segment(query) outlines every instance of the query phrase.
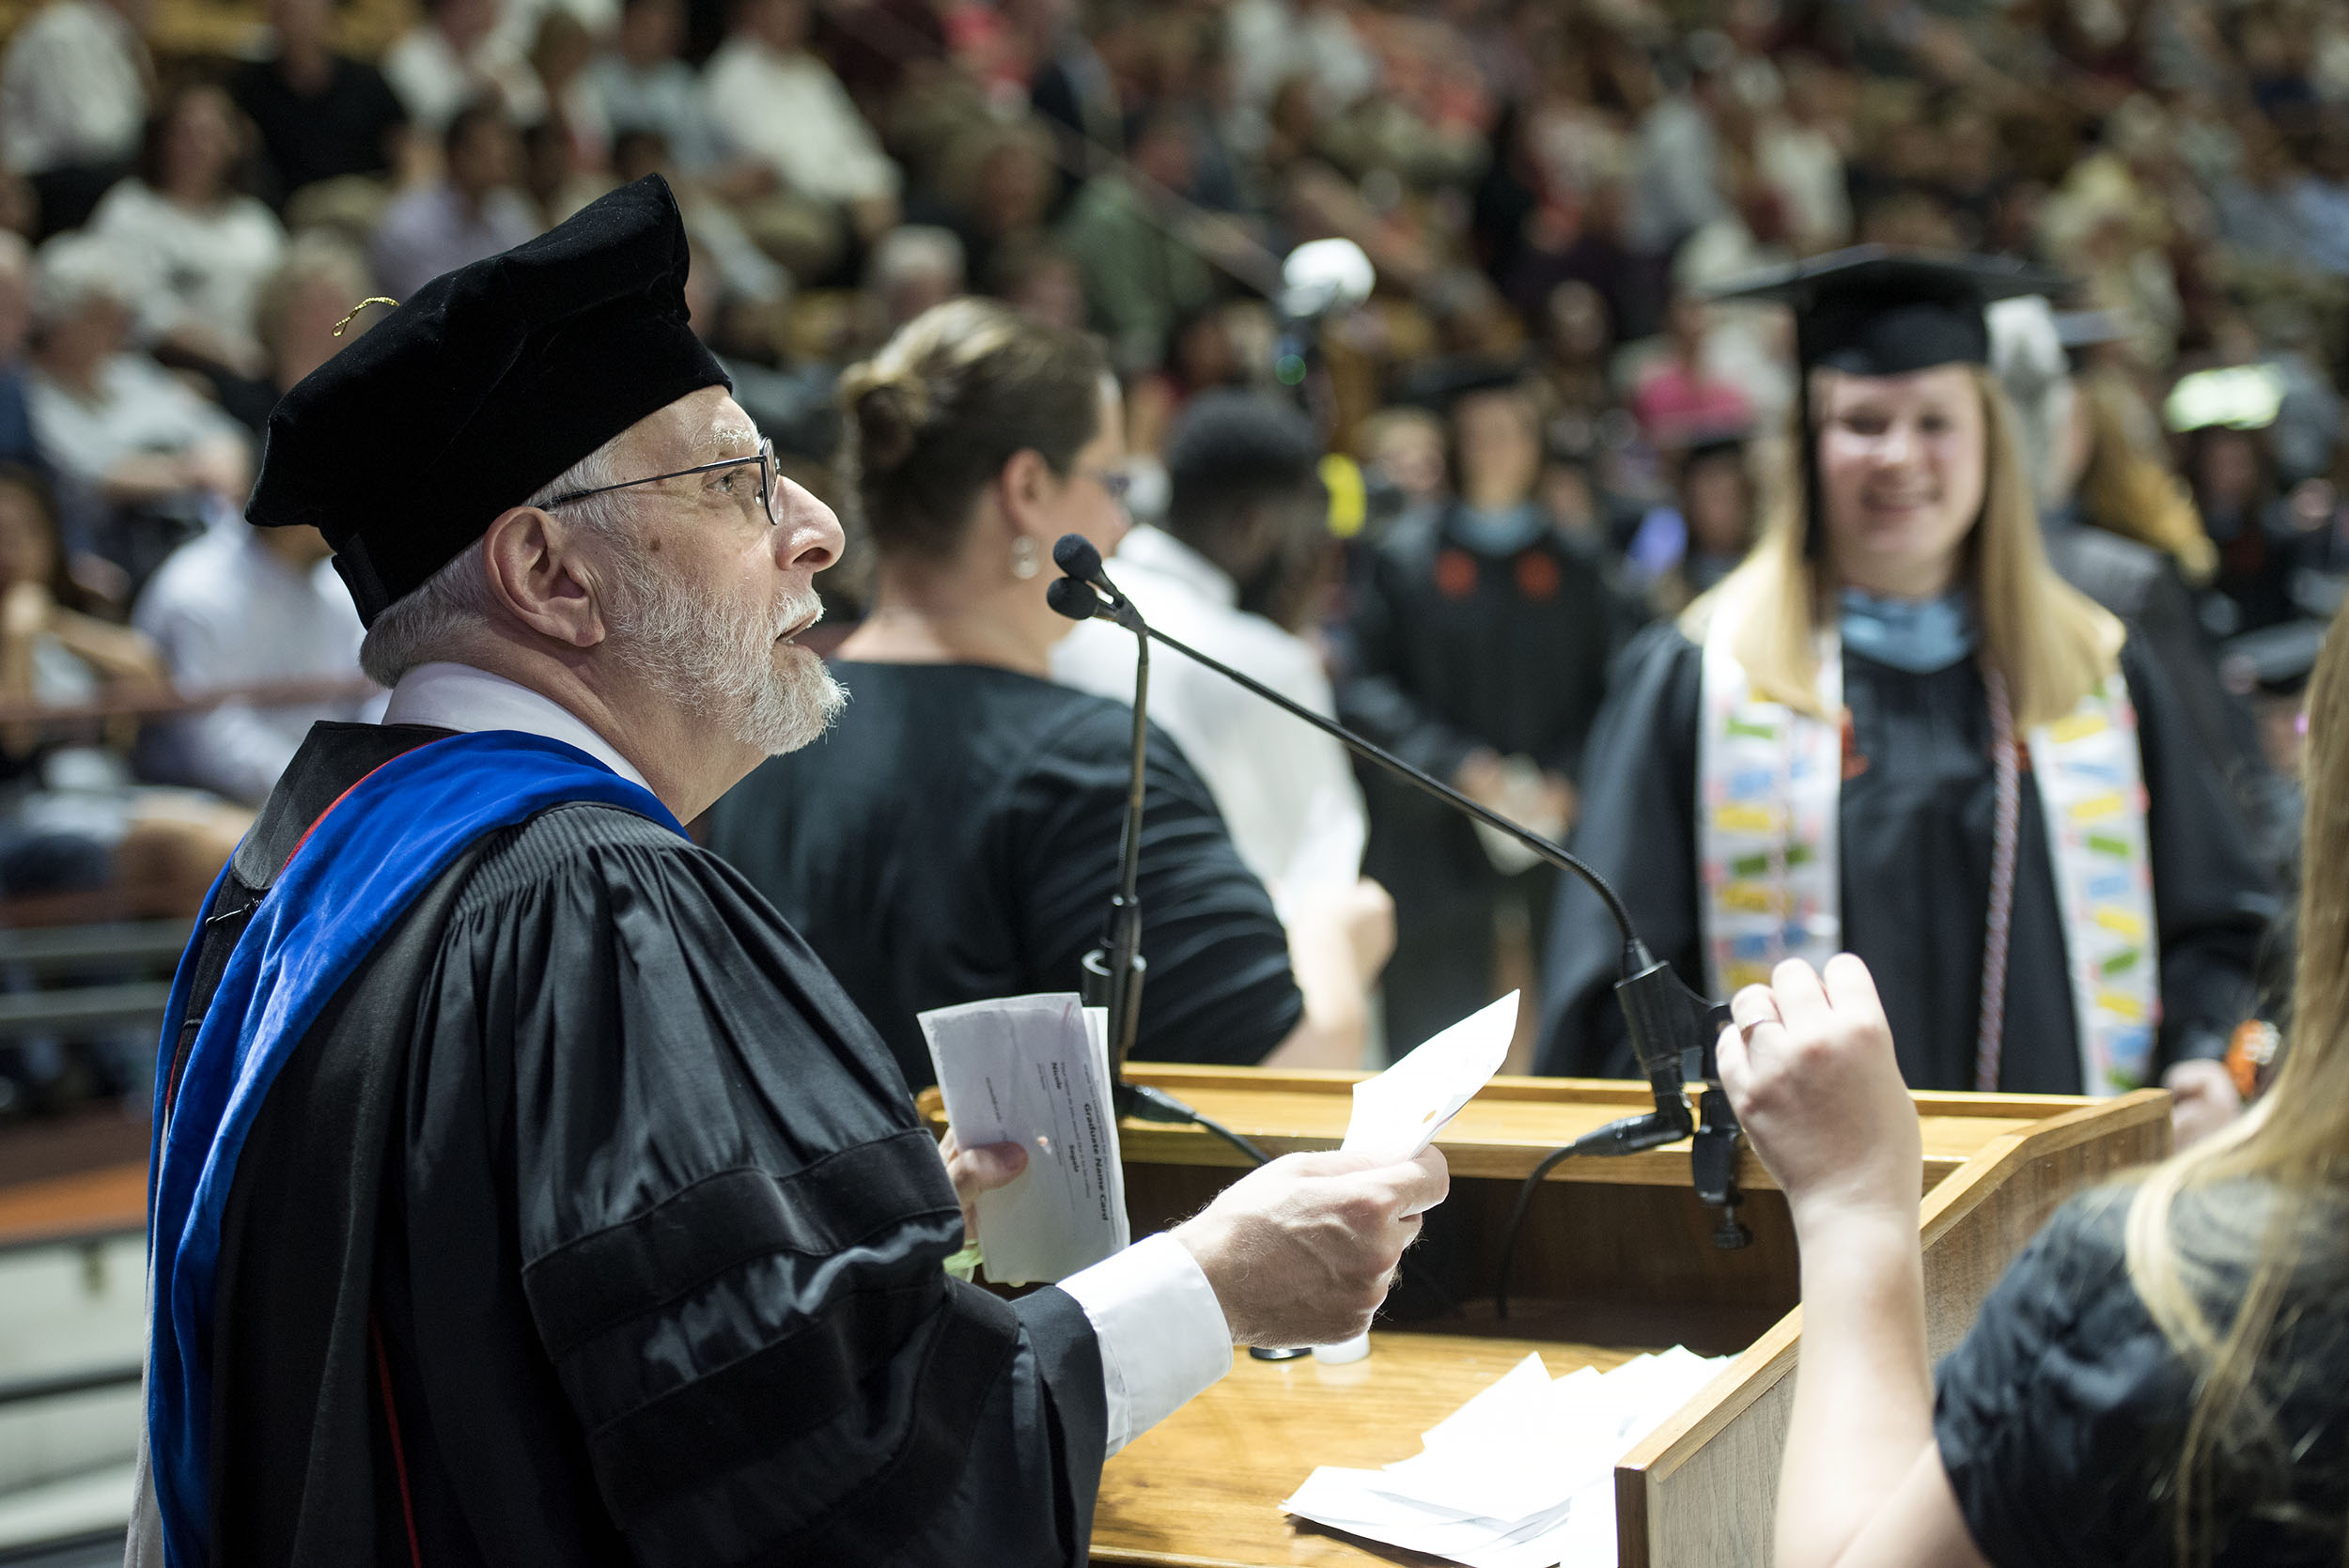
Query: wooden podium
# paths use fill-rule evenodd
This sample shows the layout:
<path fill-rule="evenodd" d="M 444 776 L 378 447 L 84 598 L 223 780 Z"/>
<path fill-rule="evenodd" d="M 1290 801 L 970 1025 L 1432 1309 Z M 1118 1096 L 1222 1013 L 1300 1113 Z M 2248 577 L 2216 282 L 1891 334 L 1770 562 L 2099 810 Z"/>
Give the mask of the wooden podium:
<path fill-rule="evenodd" d="M 1532 1351 L 1554 1376 L 1677 1343 L 1737 1359 L 1616 1468 L 1617 1532 L 1622 1568 L 1719 1568 L 1768 1561 L 1776 1483 L 1800 1343 L 1797 1260 L 1787 1207 L 1749 1149 L 1738 1172 L 1751 1244 L 1732 1251 L 1715 1246 L 1718 1215 L 1692 1192 L 1686 1142 L 1621 1158 L 1567 1159 L 1554 1170 L 1530 1212 L 1513 1272 L 1511 1321 L 1496 1323 L 1491 1304 L 1502 1229 L 1518 1184 L 1547 1152 L 1650 1102 L 1641 1083 L 1499 1078 L 1439 1139 L 1453 1173 L 1445 1267 L 1463 1305 L 1456 1313 L 1376 1332 L 1371 1358 L 1349 1367 L 1236 1358 L 1234 1374 L 1114 1458 L 1104 1470 L 1092 1543 L 1095 1562 L 1208 1568 L 1437 1562 L 1291 1520 L 1277 1506 L 1319 1464 L 1374 1467 L 1418 1452 L 1420 1434 Z M 2170 1148 L 2169 1096 L 2150 1090 L 2116 1099 L 1917 1094 L 1924 1144 L 1922 1238 L 1930 1350 L 1937 1358 L 1957 1343 L 2003 1267 L 2062 1199 L 2108 1174 L 2162 1157 Z M 1347 1121 L 1356 1074 L 1134 1065 L 1131 1077 L 1167 1090 L 1274 1154 L 1336 1147 Z M 1128 1121 L 1121 1128 L 1129 1211 L 1137 1237 L 1180 1220 L 1246 1169 L 1237 1152 L 1199 1129 Z"/>

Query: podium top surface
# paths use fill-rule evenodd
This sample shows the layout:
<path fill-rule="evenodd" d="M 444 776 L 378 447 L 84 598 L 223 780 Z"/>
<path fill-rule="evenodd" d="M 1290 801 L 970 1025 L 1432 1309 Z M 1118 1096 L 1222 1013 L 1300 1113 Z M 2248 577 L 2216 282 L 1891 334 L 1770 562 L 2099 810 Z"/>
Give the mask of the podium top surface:
<path fill-rule="evenodd" d="M 1438 1140 L 1455 1177 L 1522 1178 L 1549 1152 L 1620 1116 L 1636 1113 L 1653 1105 L 1646 1084 L 1627 1081 L 1500 1076 L 1469 1103 Z M 1335 1147 L 1342 1141 L 1352 1107 L 1351 1086 L 1370 1074 L 1349 1071 L 1293 1071 L 1131 1063 L 1127 1072 L 1133 1081 L 1158 1086 L 1277 1154 Z M 1960 1094 L 1916 1094 L 1924 1146 L 1924 1187 L 1929 1189 L 1995 1141 L 2092 1102 L 2075 1097 Z M 1125 1119 L 1118 1133 L 1128 1164 L 1243 1167 L 1248 1162 L 1237 1150 L 1196 1127 Z M 1684 1141 L 1631 1156 L 1565 1159 L 1550 1172 L 1551 1181 L 1685 1188 L 1688 1180 L 1688 1142 Z M 1738 1181 L 1750 1190 L 1775 1187 L 1750 1148 L 1741 1150 Z M 935 1089 L 921 1096 L 925 1115 L 943 1126 Z"/>
<path fill-rule="evenodd" d="M 1555 1195 L 1574 1202 L 1561 1236 L 1592 1296 L 1508 1326 L 1509 1333 L 1374 1333 L 1372 1356 L 1355 1366 L 1237 1361 L 1227 1378 L 1133 1443 L 1104 1469 L 1094 1539 L 1095 1560 L 1134 1568 L 1349 1568 L 1437 1562 L 1289 1519 L 1278 1506 L 1318 1465 L 1376 1468 L 1419 1452 L 1420 1435 L 1536 1349 L 1553 1378 L 1583 1366 L 1610 1369 L 1641 1349 L 1685 1342 L 1701 1350 L 1741 1350 L 1730 1367 L 1621 1459 L 1614 1473 L 1618 1550 L 1625 1568 L 1703 1568 L 1766 1560 L 1802 1320 L 1793 1302 L 1792 1236 L 1782 1226 L 1747 1251 L 1716 1252 L 1679 1231 L 1624 1245 L 1621 1224 L 1651 1224 L 1659 1194 L 1613 1187 Z M 1927 1195 L 1919 1215 L 1929 1343 L 1943 1354 L 1964 1335 L 1983 1295 L 2054 1205 L 2082 1187 L 2168 1152 L 2169 1096 L 2143 1092 L 2120 1098 L 1915 1095 L 1925 1130 Z M 1543 1151 L 1644 1102 L 1645 1086 L 1549 1079 L 1499 1079 L 1440 1139 L 1455 1173 L 1521 1174 Z M 1140 1067 L 1133 1071 L 1262 1141 L 1299 1148 L 1336 1141 L 1356 1074 L 1280 1075 Z M 1197 1132 L 1127 1122 L 1128 1163 L 1226 1164 Z M 1585 1181 L 1685 1186 L 1688 1156 L 1667 1148 L 1641 1158 L 1583 1161 Z M 1620 1264 L 1662 1253 L 1685 1267 L 1668 1282 Z M 1755 1267 L 1789 1275 L 1756 1291 Z M 1472 1311 L 1466 1325 L 1495 1327 Z"/>

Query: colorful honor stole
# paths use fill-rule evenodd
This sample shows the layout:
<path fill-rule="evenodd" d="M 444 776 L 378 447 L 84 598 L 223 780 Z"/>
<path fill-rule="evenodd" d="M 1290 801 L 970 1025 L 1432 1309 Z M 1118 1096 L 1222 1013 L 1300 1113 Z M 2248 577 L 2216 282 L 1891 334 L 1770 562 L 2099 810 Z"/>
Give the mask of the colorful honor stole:
<path fill-rule="evenodd" d="M 1833 634 L 1821 637 L 1818 660 L 1821 706 L 1840 719 L 1831 722 L 1754 696 L 1718 618 L 1704 644 L 1698 759 L 1698 836 L 1702 924 L 1709 984 L 1718 997 L 1766 980 L 1777 961 L 1798 956 L 1817 967 L 1843 947 L 1838 851 L 1843 757 L 1841 646 Z M 2157 942 L 2136 715 L 2117 669 L 2066 718 L 2030 730 L 2027 738 L 2060 905 L 2086 1094 L 2109 1096 L 2141 1087 L 2150 1078 L 2159 1006 Z"/>

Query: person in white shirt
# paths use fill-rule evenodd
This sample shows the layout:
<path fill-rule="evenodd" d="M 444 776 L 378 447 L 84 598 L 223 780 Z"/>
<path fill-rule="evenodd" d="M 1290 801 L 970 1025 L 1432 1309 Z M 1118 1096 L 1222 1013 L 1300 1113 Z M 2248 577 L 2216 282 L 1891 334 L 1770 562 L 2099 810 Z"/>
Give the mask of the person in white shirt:
<path fill-rule="evenodd" d="M 133 157 L 147 114 L 151 64 L 142 35 L 148 0 L 52 0 L 18 27 L 0 64 L 0 161 L 31 179 L 40 198 L 43 232 L 51 233 L 80 225 L 101 192 Z"/>
<path fill-rule="evenodd" d="M 97 549 L 138 584 L 194 526 L 228 517 L 250 487 L 251 452 L 242 427 L 131 343 L 132 313 L 139 292 L 139 270 L 102 236 L 76 233 L 53 239 L 39 254 L 35 281 L 33 345 L 25 401 L 36 443 L 70 489 L 93 500 Z"/>
<path fill-rule="evenodd" d="M 821 260 L 784 253 L 804 241 L 770 231 L 811 225 L 810 205 L 844 219 L 869 243 L 897 224 L 902 177 L 831 69 L 805 48 L 808 21 L 807 0 L 738 0 L 731 34 L 707 66 L 704 81 L 705 106 L 723 152 L 756 162 L 772 173 L 777 194 L 748 215 L 754 232 L 808 284 Z"/>
<path fill-rule="evenodd" d="M 281 258 L 287 240 L 283 226 L 263 203 L 232 188 L 231 174 L 240 158 L 239 116 L 226 90 L 212 84 L 196 83 L 181 86 L 165 101 L 143 148 L 139 171 L 112 187 L 92 215 L 89 230 L 112 240 L 150 275 L 142 304 L 149 333 L 197 358 L 249 376 L 260 368 L 260 349 L 254 329 L 257 288 Z"/>
<path fill-rule="evenodd" d="M 719 160 L 699 79 L 679 55 L 685 40 L 686 13 L 683 0 L 628 0 L 622 8 L 612 44 L 590 67 L 587 79 L 614 132 L 650 131 L 659 132 L 678 170 L 697 178 L 709 174 Z"/>
<path fill-rule="evenodd" d="M 1153 626 L 1327 717 L 1335 709 L 1320 652 L 1299 632 L 1311 624 L 1330 550 L 1317 439 L 1309 421 L 1292 406 L 1260 395 L 1217 390 L 1194 397 L 1173 433 L 1167 455 L 1170 492 L 1166 527 L 1138 526 L 1125 536 L 1111 565 L 1112 578 Z M 1355 994 L 1343 1001 L 1346 1011 L 1368 1015 L 1368 995 L 1394 944 L 1392 902 L 1380 884 L 1359 876 L 1366 831 L 1363 801 L 1345 751 L 1335 740 L 1202 666 L 1162 649 L 1152 662 L 1147 709 L 1206 782 L 1243 862 L 1268 888 L 1296 952 L 1301 932 L 1335 929 L 1352 954 Z M 1095 620 L 1079 625 L 1052 654 L 1052 674 L 1066 685 L 1131 702 L 1137 649 L 1131 633 Z M 1336 979 L 1315 966 L 1325 988 Z"/>
<path fill-rule="evenodd" d="M 515 127 L 537 123 L 547 112 L 545 94 L 525 53 L 525 42 L 502 25 L 505 0 L 432 0 L 425 19 L 388 47 L 381 63 L 381 71 L 408 111 L 415 131 L 428 138 L 440 136 L 463 106 L 484 97 L 495 99 Z"/>
<path fill-rule="evenodd" d="M 1139 526 L 1126 536 L 1110 566 L 1112 578 L 1152 625 L 1324 715 L 1334 715 L 1330 684 L 1318 651 L 1294 629 L 1305 624 L 1299 582 L 1311 577 L 1328 542 L 1315 433 L 1300 412 L 1261 395 L 1221 390 L 1200 395 L 1187 407 L 1168 443 L 1170 497 L 1165 527 Z M 1152 660 L 1148 716 L 1174 737 L 1209 786 L 1241 858 L 1281 902 L 1304 893 L 1351 889 L 1358 879 L 1366 830 L 1362 800 L 1344 750 L 1335 740 L 1181 656 L 1163 652 Z M 1134 636 L 1103 621 L 1080 625 L 1053 655 L 1055 677 L 1081 689 L 1131 701 L 1135 663 Z"/>
<path fill-rule="evenodd" d="M 185 546 L 164 563 L 138 599 L 132 624 L 161 648 L 171 678 L 183 696 L 229 688 L 315 683 L 325 694 L 304 693 L 295 701 L 237 700 L 158 724 L 144 759 L 156 777 L 203 787 L 250 806 L 264 800 L 314 723 L 323 721 L 358 721 L 380 709 L 381 700 L 366 698 L 358 662 L 363 629 L 348 590 L 324 564 L 331 552 L 315 528 L 257 529 L 228 521 Z M 350 689 L 340 695 L 327 691 L 339 683 Z"/>
<path fill-rule="evenodd" d="M 1235 128 L 1247 147 L 1260 147 L 1265 140 L 1272 102 L 1283 83 L 1299 76 L 1309 83 L 1316 109 L 1323 117 L 1342 114 L 1377 87 L 1381 72 L 1377 55 L 1363 41 L 1345 6 L 1321 0 L 1236 0 L 1224 11 L 1226 45 L 1234 71 Z"/>
<path fill-rule="evenodd" d="M 131 909 L 191 919 L 200 911 L 206 889 L 252 823 L 251 814 L 197 792 L 134 783 L 125 756 L 97 720 L 64 720 L 70 710 L 107 700 L 152 701 L 167 692 L 162 656 L 147 637 L 104 618 L 69 569 L 51 489 L 39 474 L 23 467 L 0 464 L 0 701 L 53 710 L 49 722 L 0 727 L 0 896 L 110 892 Z"/>

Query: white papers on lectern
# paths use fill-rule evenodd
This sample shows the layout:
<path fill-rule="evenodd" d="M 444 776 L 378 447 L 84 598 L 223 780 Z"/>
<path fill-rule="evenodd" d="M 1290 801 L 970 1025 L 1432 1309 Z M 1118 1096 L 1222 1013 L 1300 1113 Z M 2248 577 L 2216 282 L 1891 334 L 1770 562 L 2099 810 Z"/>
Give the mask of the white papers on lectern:
<path fill-rule="evenodd" d="M 1384 1072 L 1355 1085 L 1353 1110 L 1342 1148 L 1386 1163 L 1414 1158 L 1501 1067 L 1515 1033 L 1520 993 L 1513 992 L 1433 1036 Z"/>
<path fill-rule="evenodd" d="M 981 1195 L 976 1203 L 978 1233 L 988 1279 L 1005 1284 L 1057 1281 L 1128 1247 L 1129 1235 L 1102 1008 L 1083 1008 L 1072 992 L 985 1001 L 926 1012 L 919 1015 L 951 1127 L 963 1147 L 1017 1141 L 1028 1151 L 1027 1170 L 1007 1187 Z"/>
<path fill-rule="evenodd" d="M 1641 1355 L 1604 1374 L 1586 1367 L 1553 1380 L 1535 1353 L 1423 1436 L 1423 1452 L 1375 1470 L 1324 1467 L 1315 1470 L 1282 1506 L 1284 1511 L 1337 1529 L 1479 1568 L 1610 1568 L 1617 1561 L 1612 1468 L 1619 1459 L 1729 1366 L 1728 1358 L 1705 1358 L 1679 1347 L 1656 1355 Z"/>

